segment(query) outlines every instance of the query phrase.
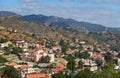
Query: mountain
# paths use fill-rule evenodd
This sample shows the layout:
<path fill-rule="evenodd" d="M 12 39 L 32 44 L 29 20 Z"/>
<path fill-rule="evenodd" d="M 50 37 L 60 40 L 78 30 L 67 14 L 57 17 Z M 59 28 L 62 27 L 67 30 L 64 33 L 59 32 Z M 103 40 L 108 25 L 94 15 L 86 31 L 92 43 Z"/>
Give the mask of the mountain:
<path fill-rule="evenodd" d="M 63 37 L 59 32 L 55 31 L 54 27 L 46 25 L 40 23 L 36 23 L 27 21 L 25 21 L 15 16 L 6 17 L 0 16 L 0 26 L 4 27 L 8 29 L 14 29 L 20 31 L 21 33 L 25 33 L 23 32 L 28 33 L 38 34 L 38 37 L 43 37 L 52 38 L 61 39 Z"/>
<path fill-rule="evenodd" d="M 114 28 L 106 27 L 102 25 L 98 24 L 94 24 L 86 22 L 80 21 L 80 22 L 73 19 L 66 19 L 59 17 L 55 16 L 51 16 L 39 15 L 31 14 L 33 15 L 27 15 L 23 16 L 15 13 L 4 11 L 0 11 L 0 16 L 16 16 L 26 21 L 30 21 L 39 23 L 43 23 L 47 25 L 51 25 L 56 26 L 68 28 L 77 29 L 79 31 L 83 30 L 93 32 L 102 32 L 106 31 L 113 32 L 120 35 L 120 28 Z"/>
<path fill-rule="evenodd" d="M 2 26 L 0 26 L 0 39 L 3 38 L 7 40 L 13 41 L 14 40 L 19 40 L 17 39 L 24 40 L 30 42 L 34 42 L 38 40 L 37 38 L 33 37 L 32 37 L 30 33 L 25 33 L 15 32 L 8 29 Z"/>
<path fill-rule="evenodd" d="M 0 11 L 0 16 L 15 16 L 20 17 L 21 15 L 11 12 L 5 11 Z"/>
<path fill-rule="evenodd" d="M 85 40 L 86 41 L 87 41 L 92 44 L 96 43 L 96 41 L 99 46 L 99 43 L 102 47 L 106 47 L 104 46 L 108 45 L 112 48 L 110 49 L 116 49 L 117 46 L 119 46 L 120 46 L 120 36 L 117 35 L 113 33 L 107 31 L 103 32 L 94 32 L 88 31 L 90 32 L 85 31 L 81 32 L 83 31 L 78 31 L 77 29 L 69 28 L 65 28 L 60 26 L 56 26 L 48 25 L 41 23 L 36 23 L 31 21 L 27 21 L 19 18 L 19 17 L 14 16 L 10 16 L 6 17 L 0 16 L 0 26 L 1 26 L 9 30 L 14 29 L 12 30 L 17 30 L 19 31 L 14 33 L 8 32 L 6 29 L 6 33 L 3 29 L 3 31 L 0 31 L 4 33 L 0 33 L 1 34 L 0 37 L 3 37 L 8 38 L 8 35 L 11 40 L 14 39 L 24 39 L 28 41 L 36 41 L 42 39 L 40 38 L 44 38 L 52 40 L 57 40 L 66 39 L 72 41 L 70 40 L 79 39 L 81 41 Z M 97 26 L 100 27 L 102 26 Z M 111 29 L 114 30 L 116 29 Z M 31 38 L 33 37 L 34 39 Z M 119 47 L 117 49 L 119 48 L 120 49 Z"/>
<path fill-rule="evenodd" d="M 31 15 L 22 16 L 21 18 L 28 21 L 39 22 L 44 23 L 50 25 L 59 26 L 64 27 L 71 28 L 79 30 L 85 30 L 95 32 L 99 32 L 108 31 L 113 32 L 119 34 L 120 34 L 120 29 L 118 28 L 114 28 L 106 27 L 102 25 L 98 24 L 94 24 L 86 22 L 81 21 L 79 22 L 75 20 L 71 19 L 66 19 L 59 17 L 54 16 L 50 16 L 38 15 L 33 14 Z"/>

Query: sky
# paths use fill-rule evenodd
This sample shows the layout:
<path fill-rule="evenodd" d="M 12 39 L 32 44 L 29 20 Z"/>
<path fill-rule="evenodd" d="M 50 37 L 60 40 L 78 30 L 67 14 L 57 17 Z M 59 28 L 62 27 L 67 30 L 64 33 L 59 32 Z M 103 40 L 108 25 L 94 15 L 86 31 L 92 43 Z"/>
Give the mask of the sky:
<path fill-rule="evenodd" d="M 41 14 L 49 16 L 56 16 L 66 18 L 70 18 L 74 19 L 78 21 L 83 21 L 92 23 L 101 24 L 108 27 L 120 27 L 120 0 L 0 0 L 0 11 L 8 11 L 23 15 L 36 14 Z"/>

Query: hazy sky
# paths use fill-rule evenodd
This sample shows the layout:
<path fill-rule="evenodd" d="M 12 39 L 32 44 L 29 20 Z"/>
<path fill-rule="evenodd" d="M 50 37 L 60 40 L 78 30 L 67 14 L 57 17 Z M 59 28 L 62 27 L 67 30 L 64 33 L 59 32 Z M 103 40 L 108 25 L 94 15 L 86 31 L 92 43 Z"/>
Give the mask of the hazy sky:
<path fill-rule="evenodd" d="M 31 14 L 37 14 L 50 15 L 62 17 L 67 18 L 71 18 L 80 21 L 84 21 L 94 23 L 100 24 L 111 27 L 120 27 L 120 0 L 0 0 L 0 11 L 11 11 L 20 14 L 24 15 Z"/>

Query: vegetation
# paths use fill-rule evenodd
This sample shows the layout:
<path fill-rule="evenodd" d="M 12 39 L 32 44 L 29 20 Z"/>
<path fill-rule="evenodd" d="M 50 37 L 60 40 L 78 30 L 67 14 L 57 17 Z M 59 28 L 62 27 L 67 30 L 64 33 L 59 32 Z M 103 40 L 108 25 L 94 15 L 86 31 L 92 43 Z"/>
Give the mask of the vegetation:
<path fill-rule="evenodd" d="M 106 61 L 108 61 L 112 60 L 112 56 L 109 52 L 107 53 L 106 53 L 104 57 Z"/>
<path fill-rule="evenodd" d="M 112 61 L 109 61 L 107 64 L 107 65 L 103 71 L 97 72 L 95 73 L 89 70 L 90 69 L 81 70 L 81 71 L 77 73 L 77 75 L 73 76 L 75 75 L 68 74 L 58 73 L 53 75 L 53 78 L 120 78 L 120 71 L 118 71 L 114 70 L 114 66 Z"/>
<path fill-rule="evenodd" d="M 71 70 L 72 71 L 76 70 L 75 63 L 75 59 L 72 55 L 68 55 L 65 59 L 68 61 L 67 65 L 67 69 Z"/>
<path fill-rule="evenodd" d="M 6 38 L 1 38 L 0 41 L 0 43 L 4 43 L 8 41 Z"/>
<path fill-rule="evenodd" d="M 65 55 L 66 54 L 66 50 L 71 46 L 68 45 L 70 44 L 64 41 L 65 40 L 61 40 L 59 44 L 61 47 L 62 45 L 61 49 L 62 47 L 62 51 Z"/>
<path fill-rule="evenodd" d="M 1 78 L 20 78 L 20 75 L 18 71 L 13 67 L 5 67 L 1 69 L 1 74 L 2 72 Z"/>
<path fill-rule="evenodd" d="M 4 52 L 5 55 L 9 55 L 11 52 L 9 47 L 5 47 L 2 49 L 6 52 Z"/>
<path fill-rule="evenodd" d="M 78 63 L 78 68 L 83 68 L 83 62 L 80 60 Z"/>
<path fill-rule="evenodd" d="M 90 69 L 86 69 L 81 71 L 74 77 L 77 78 L 93 78 L 94 77 L 94 73 L 89 70 Z"/>
<path fill-rule="evenodd" d="M 103 61 L 98 59 L 94 60 L 96 61 L 98 67 L 101 67 L 103 63 Z"/>
<path fill-rule="evenodd" d="M 89 58 L 90 54 L 87 53 L 89 52 L 81 52 L 83 53 L 79 52 L 76 52 L 75 55 L 76 58 L 80 58 L 80 59 L 82 58 L 87 59 L 85 58 Z"/>
<path fill-rule="evenodd" d="M 6 59 L 1 56 L 0 57 L 0 63 L 3 63 L 8 62 Z"/>
<path fill-rule="evenodd" d="M 119 59 L 120 57 L 120 52 L 118 55 Z"/>
<path fill-rule="evenodd" d="M 19 47 L 13 47 L 12 50 L 13 50 L 12 53 L 14 54 L 23 53 L 23 50 Z"/>
<path fill-rule="evenodd" d="M 89 58 L 90 54 L 89 56 L 88 52 L 83 52 L 85 53 L 80 53 L 79 56 L 79 58 L 85 58 L 83 59 Z"/>
<path fill-rule="evenodd" d="M 112 53 L 108 53 L 113 51 L 119 52 L 120 50 L 120 37 L 113 33 L 107 31 L 103 32 L 106 28 L 107 27 L 103 27 L 100 25 L 93 24 L 82 22 L 75 22 L 71 20 L 71 22 L 67 21 L 69 22 L 63 20 L 65 25 L 71 26 L 71 28 L 64 28 L 63 21 L 61 25 L 62 26 L 63 24 L 63 27 L 59 27 L 53 28 L 55 27 L 51 25 L 47 25 L 49 26 L 40 23 L 30 22 L 23 20 L 22 20 L 17 17 L 1 17 L 0 15 L 0 25 L 2 26 L 14 28 L 14 29 L 11 30 L 7 29 L 0 30 L 0 43 L 4 43 L 8 41 L 10 41 L 12 42 L 17 39 L 21 39 L 26 41 L 28 42 L 41 43 L 41 45 L 44 45 L 45 43 L 45 48 L 51 49 L 52 47 L 57 45 L 57 41 L 55 44 L 55 39 L 59 39 L 57 40 L 58 42 L 60 41 L 59 45 L 61 46 L 62 51 L 58 51 L 52 52 L 60 55 L 57 57 L 62 57 L 66 59 L 68 63 L 67 63 L 66 67 L 68 72 L 64 73 L 66 74 L 60 72 L 53 75 L 53 78 L 120 78 L 120 71 L 118 70 L 119 71 L 114 70 L 114 65 L 112 64 L 118 64 L 112 62 Z M 75 59 L 89 59 L 93 61 L 94 59 L 90 58 L 90 54 L 88 52 L 95 52 L 100 53 L 100 51 L 107 52 L 107 53 L 103 54 L 104 57 L 107 64 L 103 67 L 105 68 L 101 70 L 103 71 L 93 72 L 92 72 L 88 69 L 82 69 L 83 68 L 83 64 L 82 61 L 79 61 L 77 67 Z M 1 68 L 2 78 L 19 78 L 19 73 L 12 67 L 6 67 L 2 69 Z M 16 54 L 21 59 L 20 54 L 24 52 L 23 51 L 22 48 L 18 47 L 8 46 L 9 47 L 5 47 L 1 50 L 3 50 L 5 55 L 14 54 Z M 50 57 L 48 56 L 44 56 L 46 57 L 41 57 L 38 62 L 39 63 L 49 63 L 50 61 Z M 82 52 L 83 49 L 84 51 L 84 46 L 83 48 L 84 42 L 83 44 L 78 42 L 83 41 L 87 42 L 84 44 L 87 45 L 93 45 L 94 50 L 90 49 L 92 48 L 88 48 L 86 52 Z M 72 25 L 74 25 L 70 23 L 77 23 L 76 26 L 81 26 L 82 28 L 82 30 L 76 29 L 72 29 Z M 96 62 L 98 67 L 102 67 L 103 61 L 99 59 L 95 59 Z M 70 48 L 73 52 L 73 54 L 69 54 L 69 55 L 66 54 L 66 50 Z M 0 63 L 3 63 L 8 61 L 1 56 L 0 57 Z M 45 68 L 51 68 L 55 66 L 55 64 L 52 64 Z M 35 47 L 31 46 L 29 46 L 28 49 L 35 49 Z M 46 39 L 46 41 L 40 39 L 44 38 Z M 33 66 L 36 67 L 41 68 L 37 65 Z M 21 63 L 20 65 L 27 64 L 25 63 Z M 77 69 L 81 69 L 78 73 L 77 70 Z M 118 55 L 119 59 L 120 57 L 120 52 Z M 59 17 L 58 19 L 57 23 L 59 21 Z M 15 30 L 20 30 L 18 31 L 13 31 Z M 102 48 L 100 47 L 97 46 L 102 46 Z M 75 39 L 78 38 L 79 40 Z M 34 56 L 30 55 L 33 56 L 29 58 L 31 58 Z M 85 29 L 85 30 L 83 29 L 84 27 Z M 67 41 L 68 39 L 69 41 L 69 42 Z"/>
<path fill-rule="evenodd" d="M 52 78 L 74 78 L 70 75 L 64 74 L 61 72 L 54 74 Z"/>
<path fill-rule="evenodd" d="M 72 59 L 68 61 L 67 65 L 67 69 L 74 71 L 76 69 L 75 65 L 75 61 L 76 60 Z"/>
<path fill-rule="evenodd" d="M 39 59 L 38 63 L 49 63 L 50 61 L 50 57 L 48 56 L 43 57 L 45 56 L 43 56 Z"/>
<path fill-rule="evenodd" d="M 110 48 L 111 50 L 119 52 L 117 51 L 120 51 L 120 49 L 118 45 L 113 45 L 115 46 L 111 45 Z"/>

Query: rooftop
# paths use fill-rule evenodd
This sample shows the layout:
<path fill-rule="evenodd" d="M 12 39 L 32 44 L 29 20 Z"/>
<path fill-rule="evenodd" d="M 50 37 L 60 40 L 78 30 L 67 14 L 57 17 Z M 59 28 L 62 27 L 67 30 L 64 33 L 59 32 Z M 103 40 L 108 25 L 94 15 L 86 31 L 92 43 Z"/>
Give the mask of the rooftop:
<path fill-rule="evenodd" d="M 36 73 L 32 74 L 27 74 L 26 78 L 53 78 L 51 77 L 53 76 L 42 73 Z"/>

